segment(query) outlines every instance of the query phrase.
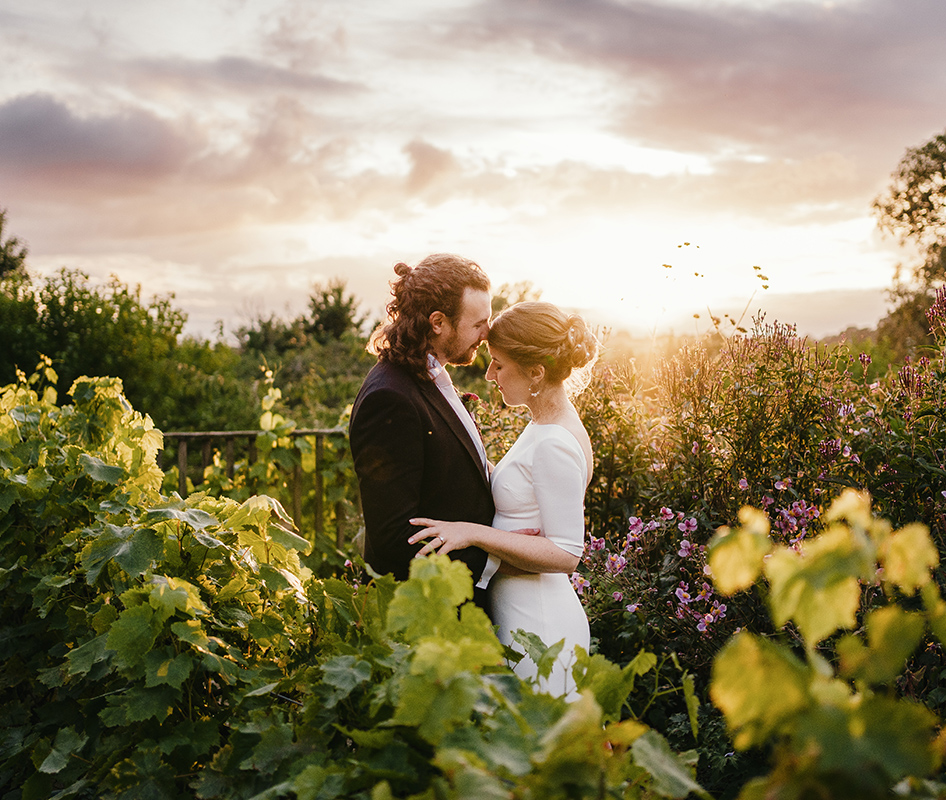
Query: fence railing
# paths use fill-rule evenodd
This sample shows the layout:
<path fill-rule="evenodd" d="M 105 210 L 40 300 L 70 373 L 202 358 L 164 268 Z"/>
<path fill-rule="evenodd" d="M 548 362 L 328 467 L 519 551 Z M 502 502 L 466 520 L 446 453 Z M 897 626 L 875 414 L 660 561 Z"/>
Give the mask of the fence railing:
<path fill-rule="evenodd" d="M 215 450 L 220 452 L 225 463 L 227 477 L 233 480 L 237 459 L 245 455 L 249 466 L 257 460 L 256 442 L 260 430 L 245 431 L 197 431 L 167 432 L 163 434 L 166 442 L 174 442 L 177 446 L 178 492 L 182 498 L 188 495 L 188 477 L 195 488 L 202 483 L 206 468 L 212 464 Z M 314 530 L 316 534 L 324 534 L 325 492 L 323 482 L 324 450 L 326 439 L 332 437 L 345 439 L 348 431 L 341 427 L 324 429 L 297 429 L 283 435 L 295 440 L 302 438 L 314 438 L 315 467 L 311 474 L 314 502 Z M 304 475 L 300 461 L 297 460 L 288 479 L 291 497 L 291 515 L 299 531 L 304 531 L 302 506 Z M 336 543 L 340 547 L 344 540 L 345 514 L 344 503 L 336 503 Z M 199 479 L 195 480 L 197 469 L 191 462 L 191 453 L 198 448 L 200 453 Z"/>

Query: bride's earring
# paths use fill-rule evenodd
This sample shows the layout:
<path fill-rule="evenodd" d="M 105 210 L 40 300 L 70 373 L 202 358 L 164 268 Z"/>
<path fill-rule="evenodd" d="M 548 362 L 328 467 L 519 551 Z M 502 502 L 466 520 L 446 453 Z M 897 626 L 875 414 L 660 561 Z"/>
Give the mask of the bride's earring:
<path fill-rule="evenodd" d="M 535 388 L 534 391 L 532 386 L 530 386 L 530 396 L 534 398 L 535 397 L 539 396 L 541 389 L 542 388 Z"/>

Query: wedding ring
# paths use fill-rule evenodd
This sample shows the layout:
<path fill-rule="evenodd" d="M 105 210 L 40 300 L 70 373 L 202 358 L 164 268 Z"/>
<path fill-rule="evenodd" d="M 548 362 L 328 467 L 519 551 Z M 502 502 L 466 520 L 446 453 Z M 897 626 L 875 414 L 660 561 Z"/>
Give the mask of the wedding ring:
<path fill-rule="evenodd" d="M 437 538 L 440 540 L 441 544 L 445 544 L 446 543 L 444 539 L 440 536 L 438 534 Z"/>

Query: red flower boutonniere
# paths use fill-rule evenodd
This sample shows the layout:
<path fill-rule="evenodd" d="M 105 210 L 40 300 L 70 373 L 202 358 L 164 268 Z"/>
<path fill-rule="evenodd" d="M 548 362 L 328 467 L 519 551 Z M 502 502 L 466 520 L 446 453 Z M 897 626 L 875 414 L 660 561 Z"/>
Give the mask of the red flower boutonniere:
<path fill-rule="evenodd" d="M 470 392 L 460 393 L 460 399 L 464 406 L 471 415 L 475 417 L 474 411 L 481 399 L 474 393 Z"/>

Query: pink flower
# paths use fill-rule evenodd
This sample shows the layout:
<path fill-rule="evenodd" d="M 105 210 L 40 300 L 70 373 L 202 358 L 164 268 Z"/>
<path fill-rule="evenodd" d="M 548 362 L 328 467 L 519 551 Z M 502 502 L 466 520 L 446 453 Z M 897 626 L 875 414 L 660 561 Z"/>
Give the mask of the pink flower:
<path fill-rule="evenodd" d="M 678 529 L 684 533 L 691 533 L 696 531 L 697 525 L 696 519 L 691 517 L 678 523 Z"/>
<path fill-rule="evenodd" d="M 749 487 L 748 481 L 744 478 L 739 480 L 738 485 L 739 488 L 744 491 L 748 489 Z"/>
<path fill-rule="evenodd" d="M 779 480 L 775 482 L 774 487 L 776 490 L 781 491 L 791 488 L 792 482 L 790 478 L 787 478 L 783 480 Z"/>
<path fill-rule="evenodd" d="M 590 582 L 577 572 L 570 575 L 571 582 L 577 594 L 582 595 L 585 589 L 590 586 Z"/>
<path fill-rule="evenodd" d="M 675 515 L 673 511 L 666 507 L 661 507 L 659 514 L 664 521 L 668 521 L 674 519 Z"/>
<path fill-rule="evenodd" d="M 693 554 L 697 549 L 697 547 L 686 539 L 681 541 L 677 554 L 682 558 L 687 558 Z"/>
<path fill-rule="evenodd" d="M 676 596 L 682 605 L 686 605 L 690 603 L 692 599 L 688 591 L 688 587 L 685 582 L 681 582 L 679 586 L 675 591 Z"/>
<path fill-rule="evenodd" d="M 635 613 L 638 609 L 640 605 L 639 603 L 634 603 L 626 606 L 626 610 L 630 613 Z"/>
<path fill-rule="evenodd" d="M 608 573 L 616 575 L 621 573 L 624 569 L 627 563 L 626 558 L 621 555 L 613 553 L 609 555 L 605 566 Z"/>
<path fill-rule="evenodd" d="M 630 535 L 636 538 L 642 534 L 644 526 L 642 521 L 639 517 L 633 516 L 629 520 L 629 525 L 628 527 Z"/>
<path fill-rule="evenodd" d="M 615 601 L 620 602 L 623 600 L 623 596 L 622 592 L 618 591 L 612 592 L 612 596 Z"/>
<path fill-rule="evenodd" d="M 605 547 L 605 539 L 592 536 L 590 543 L 590 549 L 593 551 L 603 550 Z"/>

